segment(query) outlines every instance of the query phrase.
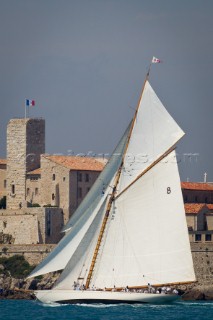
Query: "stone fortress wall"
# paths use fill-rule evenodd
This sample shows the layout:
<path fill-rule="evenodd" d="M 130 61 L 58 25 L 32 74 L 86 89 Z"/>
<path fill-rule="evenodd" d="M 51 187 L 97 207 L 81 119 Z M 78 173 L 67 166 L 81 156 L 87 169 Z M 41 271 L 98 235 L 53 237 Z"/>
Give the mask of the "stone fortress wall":
<path fill-rule="evenodd" d="M 30 244 L 57 243 L 61 239 L 62 235 L 61 230 L 64 224 L 64 219 L 62 209 L 58 208 L 38 207 L 33 208 L 25 208 L 14 210 L 0 210 L 0 243 L 17 244 Z"/>
<path fill-rule="evenodd" d="M 18 245 L 20 244 L 15 245 L 15 244 L 10 245 L 6 244 L 0 244 L 0 257 L 4 257 L 8 258 L 13 256 L 16 255 L 21 255 L 32 265 L 36 265 L 40 263 L 54 248 L 57 245 L 53 244 L 29 244 L 31 245 L 26 244 Z"/>
<path fill-rule="evenodd" d="M 198 286 L 199 285 L 207 285 L 205 286 L 213 285 L 213 243 L 200 243 L 192 242 L 191 245 L 192 256 Z"/>
<path fill-rule="evenodd" d="M 213 286 L 213 243 L 203 244 L 205 243 L 196 243 L 192 242 L 191 247 L 192 255 L 197 282 L 195 285 L 198 286 Z M 56 244 L 41 244 L 29 245 L 25 244 L 19 245 L 14 245 L 0 244 L 0 257 L 10 257 L 16 254 L 23 255 L 28 262 L 32 265 L 37 265 L 55 248 Z M 189 287 L 194 286 L 194 284 L 187 286 L 182 287 Z"/>

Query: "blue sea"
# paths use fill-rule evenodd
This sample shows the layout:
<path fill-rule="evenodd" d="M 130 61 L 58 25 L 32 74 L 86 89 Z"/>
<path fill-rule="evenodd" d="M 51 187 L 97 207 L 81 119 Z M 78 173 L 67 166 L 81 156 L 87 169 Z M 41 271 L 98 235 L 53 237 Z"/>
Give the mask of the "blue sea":
<path fill-rule="evenodd" d="M 120 305 L 57 305 L 51 306 L 42 304 L 36 301 L 20 300 L 0 300 L 0 319 L 5 320 L 68 320 L 84 320 L 82 319 L 91 320 L 105 320 L 109 319 L 118 320 L 134 320 L 138 319 L 143 320 L 156 319 L 161 320 L 176 319 L 197 320 L 195 319 L 213 320 L 213 302 L 178 302 L 168 305 L 128 305 L 126 304 Z"/>

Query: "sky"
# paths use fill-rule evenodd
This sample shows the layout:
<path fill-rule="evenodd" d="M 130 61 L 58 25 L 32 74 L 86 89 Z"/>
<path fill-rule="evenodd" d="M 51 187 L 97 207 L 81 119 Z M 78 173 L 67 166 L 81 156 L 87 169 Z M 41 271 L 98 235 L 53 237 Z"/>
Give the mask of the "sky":
<path fill-rule="evenodd" d="M 177 149 L 181 181 L 203 181 L 205 171 L 207 175 L 207 181 L 213 181 L 213 92 L 212 88 L 213 78 L 212 74 L 213 68 L 213 0 L 54 0 L 0 0 L 0 158 L 6 158 L 6 129 L 9 119 L 25 117 L 25 99 L 34 99 L 37 105 L 29 110 L 30 117 L 43 117 L 46 122 L 46 154 L 84 154 L 89 155 L 110 154 L 133 116 L 148 67 L 153 55 L 160 59 L 163 63 L 152 65 L 150 83 L 168 111 L 186 133 Z"/>

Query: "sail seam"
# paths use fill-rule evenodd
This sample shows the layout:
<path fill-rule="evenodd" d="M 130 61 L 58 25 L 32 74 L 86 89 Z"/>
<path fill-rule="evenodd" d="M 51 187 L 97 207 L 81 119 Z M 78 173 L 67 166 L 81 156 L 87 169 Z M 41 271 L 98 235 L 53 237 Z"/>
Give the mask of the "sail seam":
<path fill-rule="evenodd" d="M 157 164 L 166 157 L 173 151 L 175 150 L 176 146 L 176 144 L 180 139 L 170 148 L 161 156 L 156 160 L 134 179 L 131 183 L 116 196 L 115 199 L 116 200 L 125 192 L 134 184 L 144 175 L 148 172 Z"/>

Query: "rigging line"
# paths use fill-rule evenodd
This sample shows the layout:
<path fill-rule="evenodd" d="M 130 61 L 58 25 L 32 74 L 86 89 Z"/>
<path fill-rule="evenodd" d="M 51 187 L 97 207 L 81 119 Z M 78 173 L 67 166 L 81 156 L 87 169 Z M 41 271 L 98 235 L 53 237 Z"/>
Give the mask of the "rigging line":
<path fill-rule="evenodd" d="M 157 164 L 167 156 L 174 150 L 176 149 L 176 145 L 181 138 L 179 140 L 162 155 L 143 171 L 125 188 L 115 197 L 115 201 L 116 200 L 125 192 L 138 180 L 149 171 Z"/>
<path fill-rule="evenodd" d="M 131 124 L 130 130 L 128 136 L 127 141 L 122 158 L 121 163 L 118 169 L 115 179 L 114 186 L 112 192 L 112 193 L 108 202 L 107 208 L 100 231 L 100 232 L 95 250 L 93 256 L 92 262 L 90 267 L 88 276 L 86 282 L 86 288 L 88 288 L 91 280 L 94 268 L 98 253 L 102 240 L 102 239 L 109 215 L 113 201 L 114 201 L 117 188 L 120 178 L 122 169 L 124 164 L 124 159 L 127 152 L 130 141 L 130 140 L 134 126 L 136 121 L 137 115 L 140 105 L 141 100 L 142 98 L 146 83 L 148 81 L 151 65 L 151 63 L 144 81 L 141 93 L 132 123 Z"/>
<path fill-rule="evenodd" d="M 78 278 L 82 278 L 80 277 L 84 278 L 87 273 L 86 262 L 89 256 L 89 247 L 93 246 L 92 245 L 92 243 L 90 243 L 88 248 L 87 251 L 87 252 L 82 263 L 82 266 L 78 275 Z M 84 273 L 84 276 L 81 275 Z"/>
<path fill-rule="evenodd" d="M 138 112 L 142 98 L 144 91 L 146 83 L 147 82 L 149 78 L 150 68 L 152 66 L 150 66 L 145 78 L 142 88 L 141 92 L 135 112 L 131 125 L 130 131 L 128 137 L 126 146 L 124 152 L 122 160 L 123 160 L 122 162 L 122 166 L 123 168 L 123 164 L 125 156 L 126 155 L 130 140 L 132 133 L 137 117 Z"/>

